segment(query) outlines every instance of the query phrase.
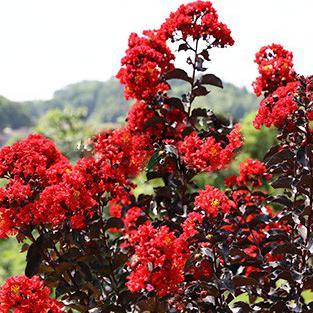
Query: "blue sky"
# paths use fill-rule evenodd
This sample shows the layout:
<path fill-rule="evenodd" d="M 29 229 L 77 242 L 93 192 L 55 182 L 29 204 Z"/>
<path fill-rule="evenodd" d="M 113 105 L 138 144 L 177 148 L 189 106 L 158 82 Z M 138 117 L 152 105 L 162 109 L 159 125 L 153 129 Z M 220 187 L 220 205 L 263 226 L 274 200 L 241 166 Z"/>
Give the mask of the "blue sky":
<path fill-rule="evenodd" d="M 49 99 L 55 90 L 63 87 L 68 84 L 83 80 L 106 80 L 117 72 L 120 60 L 126 48 L 128 35 L 132 31 L 139 32 L 145 29 L 158 27 L 171 10 L 188 1 L 175 0 L 21 0 L 1 0 L 0 5 L 0 36 L 1 40 L 0 61 L 0 94 L 14 100 Z M 261 45 L 276 42 L 281 43 L 294 52 L 296 69 L 305 74 L 313 73 L 312 51 L 313 47 L 313 29 L 311 25 L 311 17 L 313 10 L 313 1 L 305 0 L 212 0 L 222 21 L 229 25 L 237 42 L 233 48 L 215 50 L 210 70 L 225 80 L 240 86 L 249 86 L 256 75 L 256 68 L 253 62 L 254 54 Z"/>

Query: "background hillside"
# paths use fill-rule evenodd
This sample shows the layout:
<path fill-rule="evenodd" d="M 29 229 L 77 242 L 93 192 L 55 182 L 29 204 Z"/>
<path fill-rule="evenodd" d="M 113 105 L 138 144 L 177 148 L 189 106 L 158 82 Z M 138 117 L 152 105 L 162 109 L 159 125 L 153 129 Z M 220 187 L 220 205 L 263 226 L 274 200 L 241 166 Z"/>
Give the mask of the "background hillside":
<path fill-rule="evenodd" d="M 70 85 L 55 92 L 52 99 L 47 101 L 40 101 L 14 102 L 0 96 L 0 125 L 1 129 L 8 127 L 15 129 L 29 127 L 36 124 L 37 120 L 48 111 L 55 108 L 64 109 L 68 104 L 75 108 L 80 107 L 84 107 L 88 110 L 85 119 L 96 124 L 111 123 L 115 123 L 125 116 L 130 104 L 124 99 L 122 87 L 116 79 L 112 78 L 104 82 L 96 81 L 84 81 Z M 258 104 L 256 97 L 245 89 L 226 83 L 223 90 L 219 89 L 214 90 L 206 97 L 198 101 L 197 105 L 214 109 L 217 113 L 223 113 L 227 115 L 232 114 L 235 118 L 239 119 L 251 111 L 255 111 Z M 173 88 L 172 93 L 178 95 L 183 94 L 184 90 L 184 85 L 175 83 Z"/>

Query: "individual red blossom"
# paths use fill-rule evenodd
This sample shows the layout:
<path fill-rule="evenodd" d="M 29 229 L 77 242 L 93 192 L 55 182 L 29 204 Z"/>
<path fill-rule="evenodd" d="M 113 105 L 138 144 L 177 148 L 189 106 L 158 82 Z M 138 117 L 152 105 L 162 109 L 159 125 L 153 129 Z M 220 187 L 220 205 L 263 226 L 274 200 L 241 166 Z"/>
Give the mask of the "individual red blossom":
<path fill-rule="evenodd" d="M 190 238 L 194 236 L 198 233 L 198 229 L 197 228 L 202 222 L 204 218 L 204 215 L 198 212 L 193 212 L 189 213 L 186 219 L 183 223 L 182 226 L 183 230 L 183 234 L 181 236 L 186 239 Z"/>
<path fill-rule="evenodd" d="M 231 160 L 236 149 L 238 149 L 242 144 L 242 137 L 238 127 L 236 127 L 229 133 L 231 134 L 227 135 L 228 143 L 221 142 L 217 142 L 213 137 L 209 137 L 202 139 L 198 136 L 196 132 L 192 132 L 191 134 L 184 138 L 184 140 L 178 144 L 178 149 L 184 162 L 188 167 L 198 171 L 208 172 L 224 168 Z"/>
<path fill-rule="evenodd" d="M 43 282 L 39 278 L 35 276 L 31 278 L 27 278 L 26 276 L 17 276 L 13 277 L 10 277 L 0 289 L 0 313 L 8 313 L 12 312 L 17 313 L 61 313 L 63 305 L 55 299 L 50 298 L 50 292 L 49 288 L 45 287 Z"/>
<path fill-rule="evenodd" d="M 263 91 L 266 96 L 271 93 L 275 91 L 278 87 L 283 86 L 290 82 L 294 82 L 296 79 L 296 74 L 293 68 L 293 54 L 278 44 L 273 44 L 271 45 L 262 47 L 256 54 L 255 61 L 258 65 L 258 70 L 260 75 L 253 84 L 254 91 L 257 96 L 260 96 Z"/>
<path fill-rule="evenodd" d="M 135 253 L 133 257 L 130 261 L 131 273 L 128 277 L 128 281 L 126 284 L 131 291 L 134 292 L 147 288 L 152 288 L 157 291 L 158 296 L 162 297 L 178 290 L 179 285 L 184 279 L 184 267 L 189 255 L 189 250 L 185 240 L 181 238 L 176 238 L 175 234 L 169 230 L 168 226 L 162 226 L 157 229 L 147 222 L 139 227 L 137 231 L 132 234 L 129 239 L 129 243 L 134 247 Z"/>
<path fill-rule="evenodd" d="M 82 215 L 78 214 L 79 215 L 75 215 L 70 218 L 70 222 L 73 229 L 82 230 L 86 228 L 85 217 L 86 216 Z"/>
<path fill-rule="evenodd" d="M 298 106 L 294 99 L 295 94 L 299 85 L 299 82 L 290 82 L 285 86 L 281 86 L 270 95 L 262 100 L 259 107 L 258 112 L 252 124 L 258 129 L 263 125 L 267 127 L 273 125 L 278 128 L 283 126 L 290 115 L 297 110 Z"/>
<path fill-rule="evenodd" d="M 168 85 L 161 80 L 161 76 L 174 68 L 172 63 L 171 63 L 174 57 L 166 45 L 166 43 L 158 37 L 156 33 L 152 31 L 145 31 L 143 37 L 139 37 L 137 34 L 133 33 L 130 35 L 128 44 L 129 46 L 126 52 L 126 56 L 121 60 L 122 66 L 118 73 L 117 77 L 124 86 L 125 84 L 125 95 L 126 99 L 130 98 L 134 98 L 138 100 L 150 100 L 156 97 L 158 93 L 166 91 L 169 89 Z"/>
<path fill-rule="evenodd" d="M 210 216 L 214 218 L 217 217 L 218 213 L 220 212 L 224 214 L 229 212 L 231 209 L 233 205 L 232 203 L 222 191 L 209 185 L 207 185 L 205 189 L 206 190 L 199 191 L 198 195 L 195 199 L 195 207 L 199 209 L 203 210 Z"/>
<path fill-rule="evenodd" d="M 248 158 L 239 164 L 239 176 L 233 175 L 225 178 L 225 185 L 231 188 L 235 186 L 246 186 L 250 184 L 254 187 L 259 187 L 263 185 L 262 180 L 267 180 L 271 178 L 271 174 L 268 174 L 266 167 L 264 163 L 254 159 Z"/>
<path fill-rule="evenodd" d="M 123 220 L 125 227 L 128 231 L 132 228 L 136 228 L 136 222 L 141 215 L 143 211 L 142 208 L 134 206 L 127 210 L 127 211 Z"/>
<path fill-rule="evenodd" d="M 120 194 L 112 199 L 108 202 L 109 206 L 109 212 L 112 217 L 119 217 L 119 219 L 122 215 L 122 207 L 130 204 L 129 193 L 125 194 L 121 193 Z"/>
<path fill-rule="evenodd" d="M 191 38 L 195 40 L 202 38 L 208 41 L 211 46 L 216 47 L 224 47 L 228 45 L 233 45 L 234 41 L 232 37 L 229 28 L 218 20 L 218 16 L 210 1 L 196 1 L 185 5 L 181 5 L 175 12 L 171 13 L 169 17 L 162 25 L 160 31 L 161 36 L 167 39 L 169 38 L 173 40 L 186 39 Z"/>
<path fill-rule="evenodd" d="M 237 178 L 237 183 L 239 186 L 242 185 L 250 184 L 255 187 L 258 187 L 262 185 L 262 179 L 267 180 L 271 178 L 271 175 L 267 173 L 267 171 L 266 167 L 264 163 L 253 159 L 249 158 L 240 163 L 239 168 L 239 175 Z"/>
<path fill-rule="evenodd" d="M 225 178 L 224 181 L 225 185 L 230 188 L 236 185 L 237 185 L 237 177 L 236 175 L 232 175 L 230 176 Z"/>

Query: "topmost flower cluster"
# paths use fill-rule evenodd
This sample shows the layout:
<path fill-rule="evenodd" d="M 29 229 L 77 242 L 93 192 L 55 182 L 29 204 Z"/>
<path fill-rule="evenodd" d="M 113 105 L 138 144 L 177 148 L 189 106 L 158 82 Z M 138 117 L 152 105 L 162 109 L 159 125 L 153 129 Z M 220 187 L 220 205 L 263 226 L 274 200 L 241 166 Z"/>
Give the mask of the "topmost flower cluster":
<path fill-rule="evenodd" d="M 219 21 L 218 14 L 209 1 L 196 1 L 195 2 L 180 6 L 177 11 L 171 13 L 168 19 L 162 25 L 159 32 L 165 40 L 170 39 L 174 41 L 182 39 L 186 40 L 191 37 L 193 40 L 197 40 L 201 38 L 210 42 L 212 47 L 222 47 L 235 44 L 231 36 L 231 32 L 227 25 Z"/>
<path fill-rule="evenodd" d="M 184 42 L 188 39 L 198 40 L 203 39 L 209 47 L 224 47 L 228 45 L 233 45 L 234 41 L 227 26 L 219 21 L 217 13 L 210 2 L 204 1 L 196 1 L 189 4 L 180 6 L 177 11 L 173 12 L 168 19 L 164 22 L 159 30 L 153 31 L 144 31 L 142 37 L 132 33 L 129 38 L 128 48 L 126 52 L 126 56 L 122 59 L 122 67 L 116 76 L 125 87 L 125 94 L 126 98 L 134 98 L 138 100 L 153 100 L 158 94 L 167 91 L 170 87 L 162 80 L 162 76 L 174 68 L 173 63 L 174 57 L 167 45 L 167 41 L 170 39 L 174 42 Z"/>
<path fill-rule="evenodd" d="M 273 44 L 271 45 L 262 47 L 256 54 L 255 61 L 258 65 L 258 69 L 260 76 L 254 81 L 253 86 L 256 95 L 259 96 L 264 92 L 265 96 L 275 91 L 279 86 L 284 86 L 288 83 L 296 80 L 296 74 L 293 68 L 293 53 L 285 49 L 281 45 L 277 44 Z"/>

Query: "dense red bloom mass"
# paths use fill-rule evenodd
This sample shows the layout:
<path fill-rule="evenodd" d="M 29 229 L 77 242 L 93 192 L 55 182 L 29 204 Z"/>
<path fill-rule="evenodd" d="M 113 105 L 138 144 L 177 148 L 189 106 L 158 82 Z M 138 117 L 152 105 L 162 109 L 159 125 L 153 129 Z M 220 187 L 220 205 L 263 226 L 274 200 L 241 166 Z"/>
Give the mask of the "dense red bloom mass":
<path fill-rule="evenodd" d="M 164 125 L 160 124 L 152 123 L 152 126 L 147 124 L 149 120 L 151 120 L 157 116 L 155 110 L 148 107 L 147 103 L 140 101 L 136 101 L 133 105 L 129 111 L 127 117 L 127 128 L 132 135 L 139 135 L 146 134 L 155 138 L 159 138 L 162 132 L 163 126 Z"/>
<path fill-rule="evenodd" d="M 223 47 L 229 45 L 233 45 L 234 41 L 232 37 L 229 28 L 218 20 L 218 16 L 210 1 L 196 1 L 185 5 L 181 5 L 175 12 L 171 13 L 168 19 L 161 25 L 160 34 L 166 38 L 176 39 L 186 39 L 190 37 L 194 39 L 202 38 L 206 40 L 214 47 Z"/>
<path fill-rule="evenodd" d="M 267 94 L 274 92 L 279 86 L 284 86 L 288 83 L 296 80 L 296 74 L 293 68 L 293 54 L 285 49 L 279 44 L 274 44 L 262 47 L 256 54 L 255 62 L 258 64 L 258 70 L 260 75 L 253 84 L 254 90 L 256 95 L 260 96 L 263 91 Z"/>
<path fill-rule="evenodd" d="M 161 76 L 173 69 L 173 64 L 171 63 L 174 57 L 166 45 L 166 43 L 158 37 L 156 33 L 152 31 L 145 31 L 143 37 L 139 37 L 137 34 L 133 33 L 130 35 L 128 44 L 129 46 L 125 56 L 122 60 L 122 67 L 118 73 L 117 76 L 121 83 L 125 85 L 125 94 L 126 98 L 134 98 L 140 100 L 150 100 L 156 97 L 159 92 L 163 92 L 169 89 L 168 85 L 161 80 Z"/>
<path fill-rule="evenodd" d="M 228 143 L 221 142 L 217 142 L 213 137 L 209 137 L 202 139 L 198 136 L 196 132 L 191 133 L 189 136 L 185 137 L 183 141 L 178 144 L 178 148 L 183 160 L 187 166 L 196 170 L 208 172 L 220 169 L 226 166 L 231 160 L 236 149 L 240 148 L 242 144 L 242 138 L 238 127 L 236 127 L 229 133 L 231 134 L 227 135 Z"/>
<path fill-rule="evenodd" d="M 11 312 L 18 313 L 59 313 L 64 312 L 60 309 L 64 306 L 55 299 L 50 298 L 50 292 L 49 288 L 45 287 L 43 282 L 37 277 L 28 278 L 24 276 L 16 276 L 8 279 L 4 285 L 0 289 L 0 313 L 7 313 Z"/>
<path fill-rule="evenodd" d="M 282 86 L 277 89 L 270 95 L 262 100 L 259 107 L 258 112 L 253 123 L 255 127 L 259 129 L 263 124 L 267 127 L 273 125 L 278 128 L 282 126 L 286 121 L 286 120 L 293 112 L 297 110 L 298 106 L 294 98 L 295 93 L 299 85 L 299 82 L 289 82 L 286 86 Z"/>
<path fill-rule="evenodd" d="M 0 151 L 0 177 L 8 179 L 6 186 L 0 189 L 0 215 L 1 219 L 0 226 L 0 237 L 5 237 L 10 234 L 14 233 L 21 228 L 27 228 L 40 222 L 49 223 L 44 212 L 37 211 L 37 200 L 42 190 L 60 179 L 67 169 L 72 168 L 68 160 L 60 153 L 52 142 L 40 135 L 30 135 L 25 139 L 14 144 L 10 147 L 3 147 Z"/>
<path fill-rule="evenodd" d="M 164 296 L 179 289 L 178 284 L 184 281 L 184 267 L 189 255 L 189 250 L 185 240 L 181 238 L 176 238 L 175 234 L 169 230 L 168 226 L 162 226 L 156 230 L 149 222 L 138 227 L 138 231 L 132 234 L 129 240 L 130 244 L 134 246 L 135 254 L 131 260 L 130 264 L 132 271 L 128 278 L 127 287 L 133 292 L 145 289 L 155 290 L 160 297 Z"/>
<path fill-rule="evenodd" d="M 232 206 L 232 203 L 222 191 L 209 185 L 207 185 L 205 189 L 206 190 L 199 191 L 199 195 L 195 198 L 195 206 L 196 208 L 204 210 L 208 215 L 212 217 L 216 217 L 219 212 L 225 213 L 229 212 Z"/>
<path fill-rule="evenodd" d="M 100 134 L 95 139 L 95 151 L 102 165 L 107 167 L 106 170 L 123 177 L 135 177 L 143 168 L 151 152 L 151 143 L 150 138 L 146 135 L 132 135 L 127 128 L 118 129 Z"/>
<path fill-rule="evenodd" d="M 14 178 L 18 177 L 23 179 L 23 181 L 28 182 L 32 179 L 32 184 L 35 184 L 41 188 L 46 185 L 48 179 L 47 174 L 47 169 L 59 162 L 67 161 L 65 157 L 60 153 L 53 142 L 38 134 L 31 134 L 25 139 L 17 142 L 11 146 L 3 147 L 0 151 L 0 177 L 5 177 Z"/>
<path fill-rule="evenodd" d="M 40 201 L 38 201 L 36 219 L 39 219 L 37 223 L 42 222 L 49 223 L 53 225 L 57 225 L 69 218 L 71 218 L 72 227 L 78 229 L 84 228 L 84 215 L 92 215 L 92 208 L 97 204 L 89 192 L 84 185 L 84 178 L 78 171 L 74 171 L 65 175 L 64 176 L 64 180 L 60 184 L 47 187 L 40 196 Z"/>

